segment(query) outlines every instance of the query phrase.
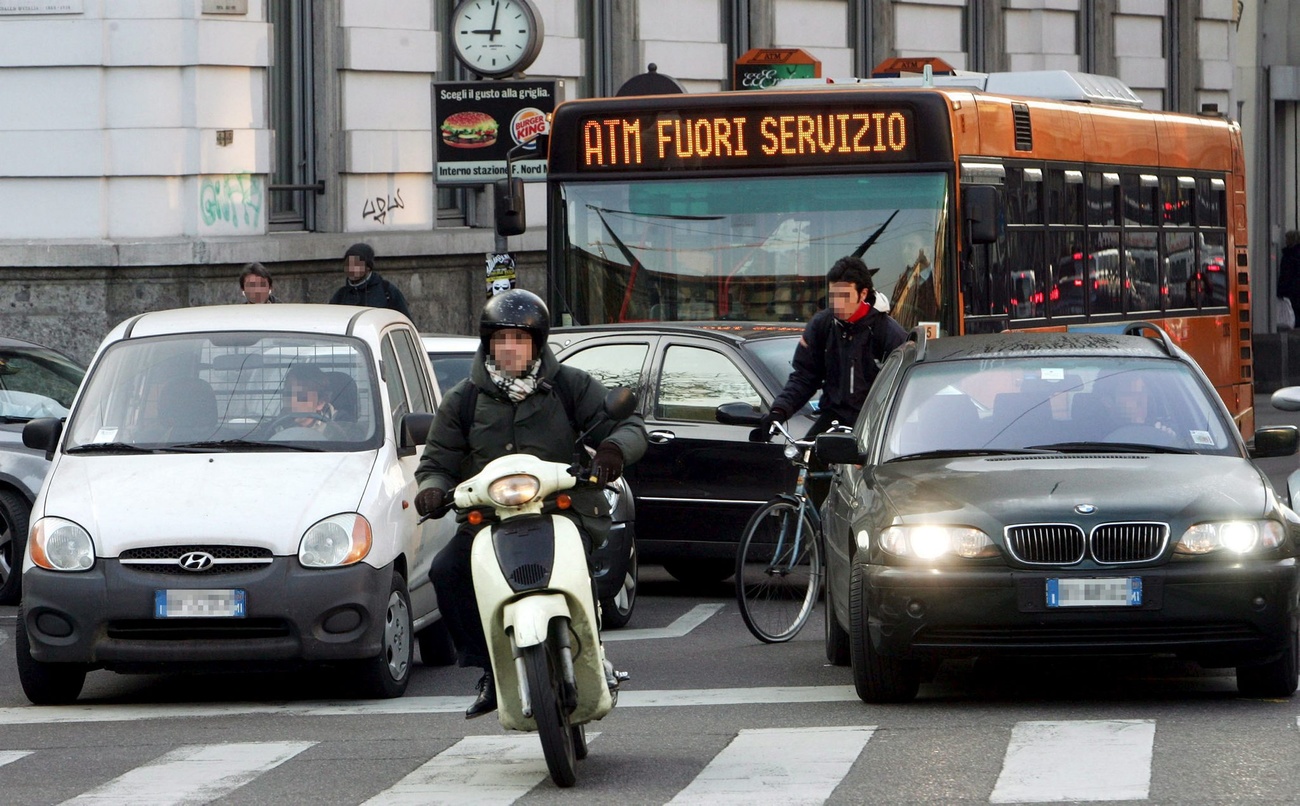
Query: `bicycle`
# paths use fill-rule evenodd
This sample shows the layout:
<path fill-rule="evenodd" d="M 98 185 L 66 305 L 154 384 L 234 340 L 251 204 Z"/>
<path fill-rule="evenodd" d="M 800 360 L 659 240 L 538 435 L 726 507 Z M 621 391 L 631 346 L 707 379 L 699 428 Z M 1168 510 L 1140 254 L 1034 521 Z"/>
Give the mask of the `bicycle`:
<path fill-rule="evenodd" d="M 755 637 L 766 643 L 786 642 L 793 638 L 805 624 L 820 594 L 823 572 L 820 514 L 805 493 L 814 441 L 795 439 L 781 422 L 773 422 L 772 427 L 786 441 L 785 456 L 798 470 L 795 492 L 779 494 L 767 502 L 751 517 L 744 530 L 738 547 L 734 579 L 737 599 L 745 625 Z M 830 472 L 813 472 L 811 477 L 829 477 Z"/>

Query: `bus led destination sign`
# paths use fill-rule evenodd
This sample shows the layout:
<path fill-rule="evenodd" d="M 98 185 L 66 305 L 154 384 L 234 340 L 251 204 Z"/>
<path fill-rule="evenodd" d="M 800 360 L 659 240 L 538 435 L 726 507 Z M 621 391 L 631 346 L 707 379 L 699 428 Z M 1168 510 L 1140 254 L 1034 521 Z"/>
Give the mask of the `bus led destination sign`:
<path fill-rule="evenodd" d="M 650 115 L 612 115 L 586 118 L 581 126 L 579 170 L 658 170 L 689 169 L 700 170 L 806 164 L 831 164 L 862 160 L 881 161 L 908 161 L 916 158 L 913 116 L 910 109 L 824 109 L 804 112 L 725 110 L 702 114 L 673 112 Z"/>

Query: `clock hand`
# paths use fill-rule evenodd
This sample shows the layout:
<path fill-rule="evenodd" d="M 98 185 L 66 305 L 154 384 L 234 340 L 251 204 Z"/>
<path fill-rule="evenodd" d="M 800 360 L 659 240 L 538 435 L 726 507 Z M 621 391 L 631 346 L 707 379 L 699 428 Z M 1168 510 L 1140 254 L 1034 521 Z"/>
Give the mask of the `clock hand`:
<path fill-rule="evenodd" d="M 494 11 L 491 26 L 491 31 L 489 34 L 489 42 L 493 41 L 495 36 L 501 31 L 497 27 L 497 22 L 501 4 L 499 1 L 494 4 Z"/>

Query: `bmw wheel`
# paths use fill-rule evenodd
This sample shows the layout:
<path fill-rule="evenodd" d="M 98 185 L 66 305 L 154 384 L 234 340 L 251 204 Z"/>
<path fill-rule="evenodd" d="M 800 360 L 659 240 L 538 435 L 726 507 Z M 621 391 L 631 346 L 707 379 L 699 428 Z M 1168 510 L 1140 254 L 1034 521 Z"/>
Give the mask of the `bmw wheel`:
<path fill-rule="evenodd" d="M 861 566 L 855 564 L 852 571 L 849 606 L 850 610 L 849 638 L 852 673 L 857 694 L 862 701 L 869 703 L 900 703 L 914 700 L 919 688 L 919 673 L 918 664 L 883 655 L 874 647 L 869 631 L 864 574 Z"/>

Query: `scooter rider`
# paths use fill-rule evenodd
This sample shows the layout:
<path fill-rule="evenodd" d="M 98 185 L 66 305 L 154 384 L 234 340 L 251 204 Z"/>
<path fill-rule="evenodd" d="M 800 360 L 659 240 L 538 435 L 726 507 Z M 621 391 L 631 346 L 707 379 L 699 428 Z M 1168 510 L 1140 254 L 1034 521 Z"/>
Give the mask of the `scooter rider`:
<path fill-rule="evenodd" d="M 481 344 L 472 365 L 470 377 L 452 388 L 441 402 L 415 475 L 420 487 L 414 505 L 422 516 L 438 510 L 456 484 L 479 473 L 490 460 L 519 452 L 556 462 L 571 462 L 579 435 L 589 431 L 584 442 L 596 448 L 591 472 L 602 485 L 618 479 L 625 465 L 639 460 L 647 448 L 646 430 L 639 414 L 613 423 L 604 414 L 605 387 L 585 371 L 560 365 L 546 343 L 550 314 L 540 297 L 524 289 L 513 289 L 492 297 L 482 311 L 480 322 Z M 465 714 L 470 719 L 495 711 L 497 702 L 487 645 L 476 602 L 470 564 L 470 548 L 480 527 L 464 524 L 433 562 L 429 575 L 438 593 L 439 608 L 456 646 L 459 666 L 479 666 L 485 671 L 478 684 L 479 694 Z M 589 499 L 581 500 L 576 492 L 573 509 L 587 517 L 608 519 L 608 504 L 600 489 L 591 487 Z M 576 520 L 590 553 L 590 534 L 579 516 Z"/>

